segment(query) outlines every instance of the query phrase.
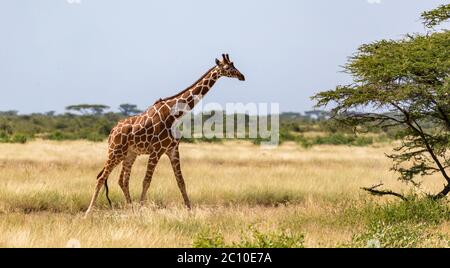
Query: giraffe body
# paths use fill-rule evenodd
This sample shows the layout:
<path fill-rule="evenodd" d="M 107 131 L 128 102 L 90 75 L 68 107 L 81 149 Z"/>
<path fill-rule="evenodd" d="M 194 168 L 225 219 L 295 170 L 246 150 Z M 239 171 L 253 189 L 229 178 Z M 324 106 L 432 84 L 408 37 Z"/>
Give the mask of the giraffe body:
<path fill-rule="evenodd" d="M 109 175 L 118 164 L 122 163 L 122 169 L 120 174 L 119 183 L 128 204 L 132 203 L 129 191 L 129 181 L 131 169 L 135 160 L 138 155 L 145 154 L 149 155 L 146 173 L 143 182 L 143 187 L 140 200 L 142 204 L 146 198 L 146 194 L 150 184 L 154 170 L 161 156 L 165 154 L 169 157 L 177 182 L 186 206 L 191 207 L 181 170 L 179 153 L 178 149 L 179 141 L 173 134 L 171 128 L 176 121 L 184 114 L 176 109 L 181 103 L 185 107 L 184 111 L 192 109 L 195 105 L 210 89 L 221 76 L 234 77 L 240 80 L 245 80 L 244 76 L 237 70 L 229 59 L 228 55 L 223 55 L 223 61 L 216 60 L 216 66 L 207 71 L 204 75 L 191 86 L 177 94 L 167 98 L 156 101 L 152 106 L 142 113 L 122 120 L 111 130 L 108 141 L 108 156 L 103 169 L 98 176 L 95 190 L 88 209 L 86 215 L 91 211 L 96 201 L 100 190 L 105 183 Z"/>

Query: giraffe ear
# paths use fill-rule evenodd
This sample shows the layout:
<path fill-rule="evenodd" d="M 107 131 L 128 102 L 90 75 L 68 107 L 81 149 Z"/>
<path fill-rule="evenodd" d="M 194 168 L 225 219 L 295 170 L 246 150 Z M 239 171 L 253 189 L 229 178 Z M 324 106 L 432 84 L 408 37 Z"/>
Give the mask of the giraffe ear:
<path fill-rule="evenodd" d="M 221 64 L 221 63 L 216 57 L 215 61 L 218 66 L 222 65 Z"/>

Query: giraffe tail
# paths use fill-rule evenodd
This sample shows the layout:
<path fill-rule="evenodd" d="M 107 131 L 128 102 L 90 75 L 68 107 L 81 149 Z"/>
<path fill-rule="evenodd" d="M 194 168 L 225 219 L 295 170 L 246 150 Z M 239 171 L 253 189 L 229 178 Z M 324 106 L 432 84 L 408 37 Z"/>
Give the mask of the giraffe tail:
<path fill-rule="evenodd" d="M 109 197 L 109 190 L 107 182 L 107 177 L 105 180 L 105 191 L 106 197 L 108 201 L 110 208 L 112 208 L 112 203 Z M 99 179 L 102 175 L 105 169 L 104 167 L 97 176 L 97 179 Z"/>

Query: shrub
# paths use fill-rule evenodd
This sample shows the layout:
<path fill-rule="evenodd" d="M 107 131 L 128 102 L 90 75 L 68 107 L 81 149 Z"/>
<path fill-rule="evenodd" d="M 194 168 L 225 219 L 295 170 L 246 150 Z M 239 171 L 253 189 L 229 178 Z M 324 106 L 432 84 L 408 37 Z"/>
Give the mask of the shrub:
<path fill-rule="evenodd" d="M 46 139 L 53 140 L 63 140 L 69 138 L 61 132 L 59 131 L 55 131 L 57 132 L 54 132 L 50 134 L 45 136 Z"/>
<path fill-rule="evenodd" d="M 371 223 L 366 230 L 361 233 L 354 236 L 350 246 L 355 247 L 370 247 L 393 248 L 406 248 L 417 247 L 430 236 L 426 233 L 424 224 L 416 224 L 412 225 L 407 223 L 401 223 L 391 224 L 380 221 Z"/>
<path fill-rule="evenodd" d="M 288 230 L 276 231 L 274 232 L 264 233 L 250 226 L 250 234 L 244 237 L 244 239 L 238 242 L 233 243 L 233 247 L 254 248 L 304 248 L 304 234 L 295 234 Z"/>
<path fill-rule="evenodd" d="M 406 222 L 411 223 L 417 223 L 438 224 L 446 220 L 450 220 L 450 208 L 446 202 L 447 201 L 436 201 L 429 198 L 415 198 L 410 196 L 408 201 L 397 202 L 393 202 L 383 205 L 368 206 L 368 207 L 364 212 L 369 222 L 375 222 L 382 221 L 391 224 Z"/>
<path fill-rule="evenodd" d="M 373 143 L 373 138 L 371 137 L 356 136 L 352 135 L 347 135 L 340 133 L 333 133 L 333 134 L 321 137 L 317 137 L 313 140 L 313 144 L 320 144 L 341 145 L 345 145 L 364 146 L 369 145 Z"/>
<path fill-rule="evenodd" d="M 414 196 L 408 196 L 408 201 L 397 202 L 393 202 L 381 205 L 377 204 L 368 204 L 361 212 L 361 218 L 365 223 L 365 227 L 363 231 L 354 236 L 351 243 L 345 246 L 356 247 L 412 247 L 427 246 L 427 243 L 434 243 L 440 246 L 446 241 L 444 237 L 434 232 L 427 231 L 434 226 L 450 219 L 450 208 L 445 201 L 436 201 L 429 198 L 418 198 Z"/>
<path fill-rule="evenodd" d="M 195 143 L 196 140 L 194 138 L 190 138 L 182 137 L 181 140 L 182 142 L 189 143 Z"/>
<path fill-rule="evenodd" d="M 306 137 L 302 135 L 296 136 L 294 140 L 304 147 L 307 148 L 311 147 L 314 145 L 337 145 L 360 146 L 366 146 L 374 143 L 374 139 L 371 137 L 349 135 L 341 133 L 334 133 L 324 136 L 310 137 Z"/>
<path fill-rule="evenodd" d="M 9 137 L 6 133 L 0 132 L 0 142 L 4 143 L 9 142 Z"/>
<path fill-rule="evenodd" d="M 11 137 L 10 142 L 15 143 L 21 143 L 23 144 L 27 142 L 28 138 L 28 136 L 21 134 L 15 134 Z"/>
<path fill-rule="evenodd" d="M 193 241 L 193 247 L 198 248 L 223 248 L 227 247 L 244 248 L 304 248 L 304 235 L 295 233 L 288 230 L 275 231 L 267 233 L 262 232 L 253 227 L 249 227 L 246 233 L 243 233 L 241 240 L 233 242 L 230 244 L 226 243 L 222 234 L 220 231 L 212 231 L 207 230 L 197 234 Z"/>
<path fill-rule="evenodd" d="M 353 141 L 353 145 L 358 146 L 366 146 L 374 143 L 374 139 L 371 137 L 357 136 L 354 142 Z"/>
<path fill-rule="evenodd" d="M 87 134 L 87 135 L 86 139 L 90 141 L 97 142 L 103 141 L 105 138 L 105 136 L 101 134 L 97 133 L 91 133 Z"/>
<path fill-rule="evenodd" d="M 222 139 L 220 138 L 214 137 L 210 138 L 202 137 L 197 140 L 199 140 L 203 142 L 212 143 L 221 143 L 222 141 Z"/>
<path fill-rule="evenodd" d="M 30 137 L 26 135 L 22 134 L 14 134 L 10 136 L 11 135 L 7 135 L 4 133 L 0 133 L 0 143 L 21 143 L 23 144 L 27 142 Z"/>
<path fill-rule="evenodd" d="M 295 141 L 297 137 L 297 136 L 293 134 L 288 130 L 284 128 L 280 128 L 279 133 L 279 138 L 280 142 L 289 141 Z"/>
<path fill-rule="evenodd" d="M 216 231 L 212 232 L 208 230 L 201 232 L 197 234 L 193 241 L 192 246 L 195 248 L 224 248 L 228 246 L 225 244 L 223 235 L 220 231 Z"/>

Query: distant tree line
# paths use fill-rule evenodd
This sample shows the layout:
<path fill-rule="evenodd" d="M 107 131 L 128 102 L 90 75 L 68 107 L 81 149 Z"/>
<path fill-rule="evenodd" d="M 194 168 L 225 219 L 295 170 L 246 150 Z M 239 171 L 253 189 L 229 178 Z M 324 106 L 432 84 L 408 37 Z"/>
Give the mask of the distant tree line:
<path fill-rule="evenodd" d="M 141 112 L 136 105 L 130 104 L 121 104 L 119 107 L 119 112 L 106 111 L 111 107 L 101 104 L 78 104 L 66 106 L 66 113 L 58 114 L 54 111 L 50 111 L 43 113 L 36 113 L 21 115 L 16 110 L 0 111 L 0 142 L 19 142 L 23 143 L 32 138 L 39 138 L 57 140 L 86 139 L 93 141 L 100 141 L 105 139 L 108 135 L 112 127 L 121 119 Z"/>
<path fill-rule="evenodd" d="M 110 109 L 110 107 L 106 105 L 100 104 L 77 104 L 75 105 L 70 105 L 65 108 L 68 112 L 76 112 L 77 114 L 86 115 L 94 115 L 98 116 L 104 114 L 106 110 Z M 137 105 L 125 103 L 126 104 L 120 104 L 119 109 L 120 113 L 124 116 L 129 116 L 137 114 L 143 112 L 137 108 Z M 54 110 L 46 113 L 47 115 L 51 116 L 55 114 Z M 16 112 L 17 115 L 17 111 L 12 111 Z"/>
<path fill-rule="evenodd" d="M 142 112 L 136 105 L 127 103 L 119 106 L 118 112 L 109 111 L 110 107 L 102 104 L 79 104 L 66 106 L 66 113 L 57 113 L 53 111 L 20 115 L 17 111 L 0 111 L 0 142 L 25 142 L 30 139 L 37 138 L 55 140 L 65 140 L 86 139 L 92 141 L 102 141 L 107 138 L 112 128 L 119 120 Z M 353 135 L 350 129 L 345 129 L 329 120 L 327 112 L 319 110 L 308 111 L 303 114 L 289 112 L 280 114 L 280 142 L 291 141 L 296 142 L 306 147 L 316 144 L 339 144 L 362 145 L 370 144 L 373 140 L 363 140 Z M 208 139 L 194 134 L 193 138 L 184 138 L 184 142 L 195 142 L 200 140 L 208 142 L 222 142 L 220 138 Z M 307 132 L 324 132 L 330 134 L 324 137 L 307 138 L 302 134 Z M 199 122 L 204 122 L 214 114 L 212 113 L 196 115 L 203 117 Z M 244 115 L 245 121 L 245 130 L 248 134 L 250 115 Z M 228 115 L 224 114 L 224 121 L 237 118 L 238 115 Z M 258 137 L 252 142 L 259 143 L 264 140 Z M 192 131 L 194 133 L 194 123 Z"/>

